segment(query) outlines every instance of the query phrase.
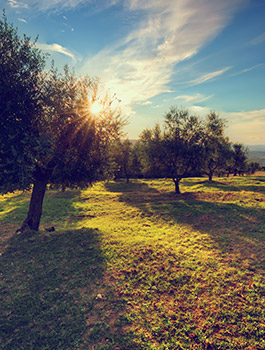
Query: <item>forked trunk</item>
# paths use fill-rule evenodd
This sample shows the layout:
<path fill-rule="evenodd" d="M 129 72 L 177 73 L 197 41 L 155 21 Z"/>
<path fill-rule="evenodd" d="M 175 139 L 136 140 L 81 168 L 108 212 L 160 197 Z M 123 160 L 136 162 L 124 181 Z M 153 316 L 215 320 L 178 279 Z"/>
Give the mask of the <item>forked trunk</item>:
<path fill-rule="evenodd" d="M 36 172 L 36 178 L 34 183 L 31 197 L 30 204 L 27 216 L 22 225 L 19 231 L 24 232 L 28 230 L 33 230 L 38 231 L 42 212 L 43 201 L 46 190 L 52 171 L 48 170 L 43 171 L 39 167 Z"/>

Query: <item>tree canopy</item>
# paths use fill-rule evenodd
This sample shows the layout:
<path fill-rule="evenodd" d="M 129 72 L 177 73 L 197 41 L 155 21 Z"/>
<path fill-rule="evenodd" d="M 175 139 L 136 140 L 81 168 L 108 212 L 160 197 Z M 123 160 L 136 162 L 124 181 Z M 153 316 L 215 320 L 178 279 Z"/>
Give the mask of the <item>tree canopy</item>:
<path fill-rule="evenodd" d="M 203 130 L 204 130 L 202 141 L 202 150 L 203 154 L 201 166 L 202 172 L 207 175 L 210 182 L 217 171 L 224 171 L 228 168 L 230 158 L 231 160 L 232 152 L 231 144 L 228 138 L 224 135 L 225 121 L 221 118 L 214 112 L 210 112 L 206 117 Z"/>
<path fill-rule="evenodd" d="M 28 189 L 32 180 L 31 176 L 37 152 L 39 141 L 38 129 L 36 123 L 41 114 L 42 107 L 40 101 L 42 79 L 41 74 L 44 68 L 45 62 L 44 57 L 31 41 L 29 37 L 20 38 L 12 25 L 8 23 L 5 14 L 0 22 L 0 74 L 1 78 L 0 87 L 0 178 L 0 187 L 2 192 L 12 191 L 16 189 Z"/>

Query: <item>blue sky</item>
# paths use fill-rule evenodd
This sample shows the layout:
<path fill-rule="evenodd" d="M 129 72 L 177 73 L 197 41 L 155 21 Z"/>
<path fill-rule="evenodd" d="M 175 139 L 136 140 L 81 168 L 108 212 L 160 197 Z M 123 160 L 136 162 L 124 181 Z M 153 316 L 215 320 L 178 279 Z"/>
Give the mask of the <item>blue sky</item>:
<path fill-rule="evenodd" d="M 100 78 L 105 88 L 118 95 L 124 114 L 129 115 L 129 124 L 126 128 L 129 138 L 137 138 L 143 129 L 163 120 L 164 115 L 172 105 L 189 109 L 191 113 L 203 116 L 210 111 L 215 111 L 227 120 L 227 134 L 233 142 L 241 142 L 248 145 L 265 144 L 265 0 L 21 0 L 0 0 L 1 8 L 5 8 L 8 19 L 18 27 L 20 33 L 25 33 L 33 38 L 39 35 L 38 44 L 41 49 L 48 51 L 58 67 L 62 67 L 66 63 L 75 68 L 77 74 L 96 76 Z"/>

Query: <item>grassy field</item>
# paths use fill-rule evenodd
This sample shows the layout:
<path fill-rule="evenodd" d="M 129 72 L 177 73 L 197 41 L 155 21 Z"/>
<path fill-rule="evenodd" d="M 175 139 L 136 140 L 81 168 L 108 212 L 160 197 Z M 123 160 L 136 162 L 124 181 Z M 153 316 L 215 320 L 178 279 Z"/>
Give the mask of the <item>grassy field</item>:
<path fill-rule="evenodd" d="M 37 233 L 31 232 L 25 236 L 13 234 L 26 215 L 29 199 L 29 193 L 17 193 L 0 197 L 1 269 L 0 350 L 60 350 L 77 349 L 96 350 L 111 349 L 115 350 L 140 349 L 265 349 L 265 283 L 264 279 L 265 261 L 265 176 L 235 178 L 220 178 L 211 183 L 201 178 L 187 179 L 181 183 L 182 196 L 174 194 L 172 181 L 166 180 L 134 180 L 129 185 L 122 182 L 99 183 L 89 190 L 60 192 L 49 190 L 45 200 L 41 230 Z M 44 230 L 55 225 L 56 231 L 50 233 Z"/>

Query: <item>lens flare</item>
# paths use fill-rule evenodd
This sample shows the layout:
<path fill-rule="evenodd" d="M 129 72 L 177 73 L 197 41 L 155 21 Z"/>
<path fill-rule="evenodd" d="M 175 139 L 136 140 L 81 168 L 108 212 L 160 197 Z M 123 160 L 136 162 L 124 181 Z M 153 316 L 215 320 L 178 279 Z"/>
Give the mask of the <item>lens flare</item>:
<path fill-rule="evenodd" d="M 102 106 L 98 101 L 96 101 L 92 103 L 90 107 L 90 111 L 91 113 L 96 115 L 100 113 L 101 112 L 103 107 Z"/>

